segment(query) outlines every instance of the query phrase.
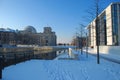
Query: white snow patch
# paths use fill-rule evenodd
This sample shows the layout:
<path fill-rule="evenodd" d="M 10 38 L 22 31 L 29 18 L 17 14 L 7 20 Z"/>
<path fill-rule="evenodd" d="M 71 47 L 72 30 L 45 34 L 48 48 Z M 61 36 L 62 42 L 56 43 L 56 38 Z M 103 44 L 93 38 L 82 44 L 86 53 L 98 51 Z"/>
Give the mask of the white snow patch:
<path fill-rule="evenodd" d="M 84 52 L 84 54 L 82 55 L 80 55 L 80 60 L 32 60 L 28 61 L 15 65 L 9 66 L 11 67 L 6 67 L 3 71 L 3 79 L 1 80 L 120 80 L 120 64 L 117 64 L 112 62 L 106 61 L 101 59 L 101 63 L 99 64 L 96 63 L 96 57 L 94 57 L 89 55 L 87 59 Z M 65 57 L 65 53 L 63 56 Z"/>

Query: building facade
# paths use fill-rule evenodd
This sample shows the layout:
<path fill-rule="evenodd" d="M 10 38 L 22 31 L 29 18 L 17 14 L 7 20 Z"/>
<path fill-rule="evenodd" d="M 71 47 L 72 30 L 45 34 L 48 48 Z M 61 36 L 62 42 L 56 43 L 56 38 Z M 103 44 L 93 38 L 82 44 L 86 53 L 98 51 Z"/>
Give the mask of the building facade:
<path fill-rule="evenodd" d="M 40 33 L 36 34 L 38 40 L 37 40 L 39 43 L 39 45 L 44 46 L 56 46 L 57 42 L 56 41 L 56 36 L 54 31 L 53 33 L 51 27 L 44 27 L 44 29 L 43 33 Z"/>
<path fill-rule="evenodd" d="M 11 45 L 15 45 L 16 43 L 16 37 L 17 35 L 14 30 L 8 29 L 10 28 L 4 29 L 5 28 L 0 28 L 0 47 L 3 43 L 5 45 L 10 44 Z"/>
<path fill-rule="evenodd" d="M 98 20 L 98 24 L 97 24 L 99 29 L 98 34 L 99 34 L 99 38 L 98 42 L 99 40 L 99 45 L 120 45 L 120 4 L 119 2 L 117 3 L 112 3 L 98 15 L 98 19 L 97 20 Z M 96 46 L 97 42 L 96 39 L 97 41 L 96 37 L 96 19 L 95 19 L 88 25 L 89 33 L 89 45 L 92 46 Z"/>
<path fill-rule="evenodd" d="M 87 46 L 86 43 L 87 38 L 86 37 L 82 37 L 76 36 L 76 38 L 74 38 L 71 44 L 75 46 L 76 46 L 76 47 L 81 49 L 82 47 L 86 47 Z"/>
<path fill-rule="evenodd" d="M 26 26 L 24 30 L 17 31 L 19 30 L 16 31 L 11 29 L 12 30 L 3 29 L 5 28 L 0 28 L 0 45 L 6 45 L 4 44 L 11 45 L 19 45 L 17 44 L 24 45 L 32 45 L 47 46 L 56 46 L 56 42 L 57 44 L 56 39 L 57 39 L 56 36 L 55 32 L 52 31 L 51 27 L 44 27 L 44 29 L 43 33 L 37 33 L 36 29 L 32 26 L 27 26 L 27 28 Z"/>

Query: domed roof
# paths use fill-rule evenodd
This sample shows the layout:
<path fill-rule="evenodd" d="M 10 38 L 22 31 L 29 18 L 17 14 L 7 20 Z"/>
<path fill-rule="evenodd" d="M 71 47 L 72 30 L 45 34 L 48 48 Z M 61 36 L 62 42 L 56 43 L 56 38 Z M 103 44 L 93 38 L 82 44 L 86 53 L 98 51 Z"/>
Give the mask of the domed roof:
<path fill-rule="evenodd" d="M 36 33 L 36 29 L 32 26 L 26 26 L 24 30 L 26 31 L 24 32 L 32 33 Z"/>

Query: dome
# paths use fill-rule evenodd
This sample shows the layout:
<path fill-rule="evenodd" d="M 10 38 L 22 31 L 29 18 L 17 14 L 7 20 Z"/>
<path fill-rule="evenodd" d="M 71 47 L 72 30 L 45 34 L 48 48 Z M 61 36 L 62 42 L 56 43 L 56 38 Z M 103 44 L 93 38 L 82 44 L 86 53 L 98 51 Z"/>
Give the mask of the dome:
<path fill-rule="evenodd" d="M 36 29 L 32 26 L 28 26 L 26 27 L 25 27 L 24 31 L 30 33 L 36 33 Z"/>

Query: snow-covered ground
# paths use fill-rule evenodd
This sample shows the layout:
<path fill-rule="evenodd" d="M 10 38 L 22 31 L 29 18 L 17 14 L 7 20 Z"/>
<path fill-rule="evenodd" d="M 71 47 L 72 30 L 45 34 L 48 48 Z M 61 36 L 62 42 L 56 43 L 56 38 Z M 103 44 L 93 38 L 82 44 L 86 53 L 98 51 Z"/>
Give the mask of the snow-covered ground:
<path fill-rule="evenodd" d="M 32 60 L 20 63 L 16 65 L 14 65 L 7 67 L 3 70 L 3 79 L 1 80 L 120 80 L 120 64 L 115 63 L 111 62 L 101 59 L 101 63 L 99 64 L 96 63 L 96 57 L 89 55 L 87 59 L 85 54 L 85 52 L 83 55 L 79 55 L 79 60 L 57 60 L 57 58 L 54 60 Z M 68 55 L 67 54 L 64 54 L 59 56 L 59 57 L 63 57 L 63 58 L 67 57 L 68 59 Z"/>
<path fill-rule="evenodd" d="M 104 53 L 101 51 L 99 51 L 100 56 L 108 59 L 112 59 L 110 60 L 120 64 L 120 55 L 119 48 L 114 48 L 117 50 L 113 50 L 112 52 L 112 50 L 108 52 L 104 52 Z M 88 51 L 90 54 L 97 54 L 96 50 L 89 48 Z M 86 52 L 86 49 L 83 50 Z"/>

